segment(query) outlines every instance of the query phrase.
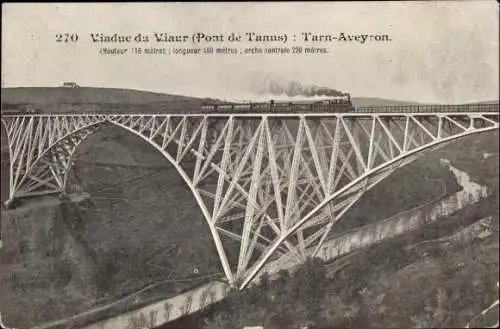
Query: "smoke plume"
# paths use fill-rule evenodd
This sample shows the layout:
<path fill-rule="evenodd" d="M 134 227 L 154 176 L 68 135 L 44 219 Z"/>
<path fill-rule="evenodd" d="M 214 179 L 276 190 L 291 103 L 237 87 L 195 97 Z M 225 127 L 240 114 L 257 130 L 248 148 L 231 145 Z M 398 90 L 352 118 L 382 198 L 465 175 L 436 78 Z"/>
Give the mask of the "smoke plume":
<path fill-rule="evenodd" d="M 284 79 L 280 79 L 268 76 L 264 79 L 255 83 L 254 84 L 254 92 L 261 94 L 286 95 L 290 97 L 299 96 L 313 97 L 314 96 L 341 96 L 346 95 L 342 92 L 328 87 L 319 86 L 312 84 L 303 84 L 297 81 L 288 81 Z"/>

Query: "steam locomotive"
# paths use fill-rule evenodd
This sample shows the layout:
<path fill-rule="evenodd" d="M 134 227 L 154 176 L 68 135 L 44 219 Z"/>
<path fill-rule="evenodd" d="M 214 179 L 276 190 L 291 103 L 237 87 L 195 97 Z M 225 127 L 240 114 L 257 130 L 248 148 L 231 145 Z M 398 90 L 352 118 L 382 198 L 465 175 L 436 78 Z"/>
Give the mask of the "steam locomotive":
<path fill-rule="evenodd" d="M 313 112 L 322 113 L 350 112 L 355 110 L 351 102 L 350 95 L 347 93 L 339 96 L 321 100 L 294 102 L 276 102 L 273 100 L 263 103 L 230 103 L 214 104 L 204 103 L 201 107 L 202 113 L 258 113 L 262 112 L 267 113 L 309 113 Z"/>

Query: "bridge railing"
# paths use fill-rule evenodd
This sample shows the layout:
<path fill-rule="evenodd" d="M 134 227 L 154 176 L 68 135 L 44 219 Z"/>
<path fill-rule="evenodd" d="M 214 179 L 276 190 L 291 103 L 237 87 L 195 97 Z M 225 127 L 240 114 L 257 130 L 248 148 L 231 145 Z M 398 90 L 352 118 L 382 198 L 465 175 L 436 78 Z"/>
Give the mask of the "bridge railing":
<path fill-rule="evenodd" d="M 366 113 L 429 113 L 452 112 L 499 112 L 500 104 L 496 103 L 490 104 L 473 104 L 451 105 L 405 105 L 399 106 L 395 105 L 391 106 L 373 106 L 357 107 L 355 112 Z"/>
<path fill-rule="evenodd" d="M 267 114 L 306 113 L 319 114 L 323 113 L 327 114 L 334 113 L 451 113 L 468 113 L 473 112 L 492 113 L 496 113 L 500 112 L 500 103 L 493 103 L 489 104 L 473 104 L 451 105 L 404 105 L 376 106 L 346 107 L 339 103 L 337 107 L 332 109 L 331 105 L 325 104 L 294 104 L 293 106 L 288 104 L 282 104 L 272 107 L 266 104 L 266 108 L 257 106 L 254 108 L 244 108 L 236 106 L 222 110 L 214 111 L 203 110 L 197 111 L 161 112 L 156 113 L 150 112 L 146 112 L 138 113 L 134 112 L 112 111 L 100 111 L 98 112 L 92 111 L 59 112 L 43 113 L 27 113 L 21 112 L 15 113 L 2 111 L 0 116 L 14 116 L 18 115 L 35 116 L 60 115 L 67 116 L 90 115 L 164 115 L 168 114 L 177 115 L 208 115 L 212 113 L 217 114 L 237 114 L 246 113 Z M 281 109 L 281 111 L 275 112 L 276 109 Z"/>

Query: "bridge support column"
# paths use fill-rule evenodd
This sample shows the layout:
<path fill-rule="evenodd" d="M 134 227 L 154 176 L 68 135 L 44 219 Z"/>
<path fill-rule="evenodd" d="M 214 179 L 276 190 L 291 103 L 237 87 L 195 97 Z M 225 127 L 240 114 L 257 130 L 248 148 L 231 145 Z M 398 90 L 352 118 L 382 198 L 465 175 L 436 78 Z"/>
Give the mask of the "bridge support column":
<path fill-rule="evenodd" d="M 9 210 L 13 208 L 14 202 L 15 200 L 11 198 L 7 199 L 9 200 L 4 201 L 3 205 L 6 210 Z"/>
<path fill-rule="evenodd" d="M 135 134 L 158 150 L 177 171 L 192 193 L 210 230 L 223 269 L 229 283 L 243 289 L 269 263 L 288 256 L 298 261 L 316 253 L 319 247 L 327 238 L 334 225 L 364 193 L 396 169 L 412 160 L 425 151 L 452 140 L 475 133 L 498 129 L 498 112 L 452 113 L 414 113 L 402 111 L 398 113 L 385 112 L 347 113 L 244 113 L 184 114 L 37 115 L 1 117 L 8 133 L 10 158 L 10 199 L 3 205 L 11 207 L 16 198 L 60 192 L 63 199 L 72 156 L 78 144 L 104 122 L 108 122 Z M 471 116 L 485 123 L 483 127 L 472 125 L 468 128 L 454 119 Z M 228 248 L 239 249 L 239 255 L 230 260 L 227 254 Z M 213 131 L 207 127 L 219 127 Z"/>
<path fill-rule="evenodd" d="M 106 115 L 28 115 L 24 116 L 2 116 L 2 122 L 6 128 L 9 147 L 9 159 L 10 165 L 9 180 L 9 200 L 4 203 L 4 207 L 12 207 L 14 199 L 64 192 L 66 186 L 71 158 L 77 147 L 87 136 L 97 130 L 99 125 L 105 121 Z"/>

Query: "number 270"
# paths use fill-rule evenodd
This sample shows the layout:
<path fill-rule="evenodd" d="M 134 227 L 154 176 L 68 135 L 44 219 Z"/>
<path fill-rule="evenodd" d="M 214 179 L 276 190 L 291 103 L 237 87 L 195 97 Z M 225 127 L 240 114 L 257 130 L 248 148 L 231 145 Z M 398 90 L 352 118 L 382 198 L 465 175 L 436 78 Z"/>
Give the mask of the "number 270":
<path fill-rule="evenodd" d="M 72 42 L 74 43 L 78 41 L 78 35 L 76 34 L 65 33 L 63 34 L 56 34 L 56 42 L 63 42 L 65 43 Z"/>

